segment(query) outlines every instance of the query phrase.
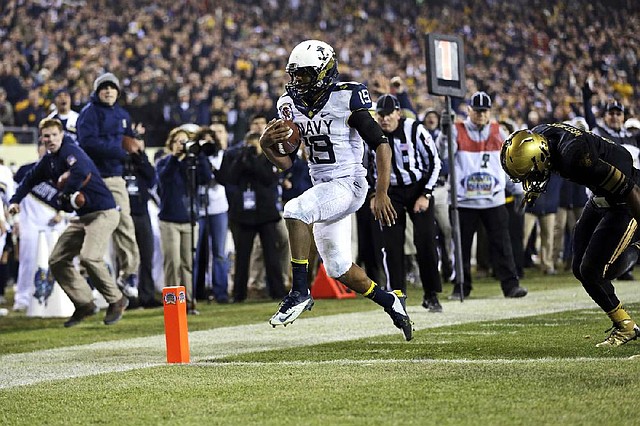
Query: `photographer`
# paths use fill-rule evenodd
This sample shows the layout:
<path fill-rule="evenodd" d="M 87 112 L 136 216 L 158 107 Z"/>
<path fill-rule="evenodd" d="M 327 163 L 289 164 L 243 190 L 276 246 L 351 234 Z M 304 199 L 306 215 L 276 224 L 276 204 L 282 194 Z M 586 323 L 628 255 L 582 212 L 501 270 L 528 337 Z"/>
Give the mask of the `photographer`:
<path fill-rule="evenodd" d="M 259 143 L 260 134 L 251 132 L 245 139 L 245 145 L 232 156 L 225 155 L 217 178 L 224 184 L 236 185 L 237 189 L 229 194 L 229 225 L 235 244 L 234 302 L 243 302 L 247 297 L 247 286 L 251 252 L 255 236 L 259 234 L 264 251 L 267 282 L 269 286 L 269 296 L 274 299 L 281 299 L 286 293 L 282 279 L 282 272 L 276 247 L 278 222 L 282 220 L 280 212 L 277 188 L 279 180 L 279 172 L 263 153 Z"/>
<path fill-rule="evenodd" d="M 195 262 L 194 275 L 198 297 L 205 287 L 211 287 L 211 296 L 219 303 L 228 303 L 228 264 L 226 256 L 226 241 L 228 226 L 228 211 L 229 207 L 224 187 L 215 178 L 198 186 L 198 194 L 200 202 L 199 215 L 199 231 Z M 202 144 L 202 149 L 206 149 L 210 166 L 213 173 L 220 169 L 224 152 L 227 146 L 227 140 L 219 140 L 215 131 L 209 128 L 203 127 L 196 134 L 194 139 Z M 212 266 L 209 286 L 205 286 L 205 277 L 209 262 L 209 254 L 212 258 Z"/>
<path fill-rule="evenodd" d="M 198 142 L 193 142 L 192 134 L 184 128 L 178 127 L 170 132 L 166 142 L 165 149 L 169 154 L 159 160 L 156 167 L 158 175 L 158 192 L 160 199 L 160 210 L 159 215 L 161 240 L 164 259 L 165 286 L 185 285 L 187 292 L 187 301 L 190 313 L 195 313 L 193 309 L 192 280 L 192 218 L 195 219 L 195 212 L 197 201 L 195 190 L 197 184 L 210 182 L 212 175 L 208 161 Z M 197 235 L 197 223 L 193 223 L 193 236 Z M 190 176 L 191 171 L 195 171 L 194 175 Z"/>

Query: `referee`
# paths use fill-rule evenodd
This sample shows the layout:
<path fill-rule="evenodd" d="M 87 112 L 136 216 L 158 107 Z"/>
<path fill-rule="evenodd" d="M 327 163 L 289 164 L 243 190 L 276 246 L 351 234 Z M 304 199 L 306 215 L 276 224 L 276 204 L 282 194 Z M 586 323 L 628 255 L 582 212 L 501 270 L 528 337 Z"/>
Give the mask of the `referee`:
<path fill-rule="evenodd" d="M 377 252 L 387 275 L 387 285 L 390 289 L 406 291 L 404 255 L 404 245 L 406 221 L 406 212 L 412 221 L 414 229 L 414 244 L 417 252 L 416 256 L 424 292 L 424 296 L 422 306 L 431 312 L 442 312 L 442 307 L 436 294 L 442 291 L 441 279 L 438 270 L 438 261 L 436 247 L 436 229 L 434 211 L 432 204 L 432 190 L 438 178 L 441 164 L 434 141 L 425 127 L 412 118 L 402 118 L 398 99 L 394 95 L 386 94 L 378 98 L 376 105 L 377 120 L 388 139 L 392 150 L 392 170 L 388 194 L 398 214 L 397 222 L 390 226 L 374 225 L 374 238 Z M 375 152 L 369 152 L 373 158 L 373 179 L 377 178 L 375 167 Z M 371 204 L 375 194 L 370 197 Z"/>

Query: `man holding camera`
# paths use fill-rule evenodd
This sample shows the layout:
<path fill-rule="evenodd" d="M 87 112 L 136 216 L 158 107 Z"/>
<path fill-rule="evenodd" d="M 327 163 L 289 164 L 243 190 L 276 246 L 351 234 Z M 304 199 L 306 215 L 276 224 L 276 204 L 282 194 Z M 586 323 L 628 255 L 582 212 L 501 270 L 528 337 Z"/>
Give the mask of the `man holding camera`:
<path fill-rule="evenodd" d="M 228 202 L 224 188 L 215 177 L 207 182 L 200 182 L 198 188 L 198 195 L 200 200 L 199 213 L 199 231 L 194 270 L 194 280 L 199 296 L 206 287 L 205 278 L 210 263 L 211 265 L 211 280 L 210 293 L 206 297 L 215 299 L 219 303 L 228 303 L 228 265 L 226 253 L 226 243 L 228 227 Z M 219 137 L 216 131 L 221 124 L 212 124 L 211 127 L 202 127 L 193 138 L 201 143 L 209 162 L 211 169 L 214 174 L 220 169 L 227 143 L 226 137 Z M 212 257 L 209 263 L 209 253 Z"/>
<path fill-rule="evenodd" d="M 192 133 L 183 127 L 177 127 L 170 132 L 164 149 L 170 154 L 163 157 L 159 160 L 156 166 L 158 177 L 158 194 L 160 198 L 160 210 L 158 215 L 160 223 L 160 231 L 164 261 L 165 286 L 185 285 L 187 292 L 187 300 L 189 313 L 195 314 L 192 291 L 193 283 L 192 278 L 193 274 L 192 243 L 198 233 L 198 225 L 195 221 L 198 201 L 196 191 L 196 184 L 210 182 L 212 175 L 209 164 L 204 152 L 199 149 L 200 145 L 198 141 L 194 142 Z"/>

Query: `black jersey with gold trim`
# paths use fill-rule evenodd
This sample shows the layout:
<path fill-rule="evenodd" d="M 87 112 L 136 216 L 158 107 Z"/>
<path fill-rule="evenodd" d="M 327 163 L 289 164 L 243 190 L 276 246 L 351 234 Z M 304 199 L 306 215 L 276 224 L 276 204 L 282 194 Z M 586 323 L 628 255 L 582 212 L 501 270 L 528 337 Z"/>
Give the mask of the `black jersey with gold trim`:
<path fill-rule="evenodd" d="M 626 149 L 610 140 L 586 131 L 562 123 L 541 124 L 531 130 L 536 133 L 541 134 L 548 140 L 551 158 L 551 168 L 563 177 L 574 182 L 585 185 L 597 196 L 603 196 L 612 204 L 623 203 L 626 196 L 631 190 L 638 177 L 638 170 L 633 167 L 633 159 Z"/>

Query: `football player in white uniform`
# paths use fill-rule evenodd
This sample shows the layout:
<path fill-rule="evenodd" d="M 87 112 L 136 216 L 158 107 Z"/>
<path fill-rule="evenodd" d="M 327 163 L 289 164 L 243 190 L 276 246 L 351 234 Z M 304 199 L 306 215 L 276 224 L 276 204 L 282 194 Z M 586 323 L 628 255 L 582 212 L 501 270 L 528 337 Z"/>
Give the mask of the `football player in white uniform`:
<path fill-rule="evenodd" d="M 364 204 L 367 192 L 366 171 L 362 164 L 364 149 L 363 140 L 376 151 L 378 176 L 374 209 L 374 217 L 387 226 L 395 223 L 397 215 L 387 194 L 389 184 L 391 152 L 387 139 L 369 112 L 371 101 L 367 87 L 357 82 L 337 82 L 338 71 L 335 52 L 331 46 L 321 41 L 307 40 L 296 46 L 291 52 L 286 69 L 291 78 L 277 104 L 280 120 L 271 120 L 261 137 L 261 144 L 266 155 L 281 171 L 290 168 L 296 152 L 282 155 L 275 145 L 287 141 L 292 131 L 284 120 L 293 121 L 298 127 L 307 154 L 313 187 L 284 205 L 284 215 L 288 229 L 292 260 L 292 288 L 270 320 L 272 326 L 290 324 L 303 312 L 312 308 L 313 302 L 307 281 L 308 257 L 313 235 L 328 275 L 339 280 L 353 290 L 381 305 L 391 317 L 395 326 L 403 331 L 406 341 L 412 338 L 412 325 L 405 307 L 406 296 L 400 291 L 388 292 L 383 290 L 367 276 L 363 269 L 353 263 L 351 257 L 351 220 L 348 216 Z"/>

